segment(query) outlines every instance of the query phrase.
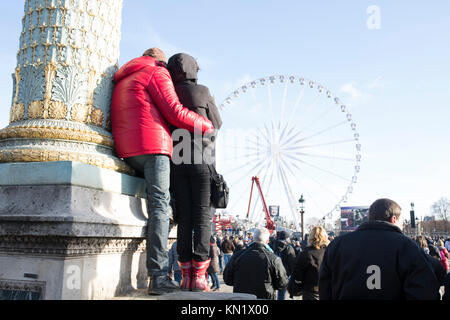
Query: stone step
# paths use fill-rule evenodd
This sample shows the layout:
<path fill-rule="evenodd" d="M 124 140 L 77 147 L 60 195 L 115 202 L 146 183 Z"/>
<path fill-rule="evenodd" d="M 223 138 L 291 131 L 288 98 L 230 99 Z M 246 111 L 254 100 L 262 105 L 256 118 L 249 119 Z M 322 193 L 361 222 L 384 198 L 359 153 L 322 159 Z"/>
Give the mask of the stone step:
<path fill-rule="evenodd" d="M 158 296 L 152 295 L 147 295 L 147 289 L 139 289 L 127 294 L 126 296 L 113 298 L 112 300 L 255 300 L 257 299 L 255 295 L 239 293 L 219 292 L 188 292 L 182 291 Z"/>

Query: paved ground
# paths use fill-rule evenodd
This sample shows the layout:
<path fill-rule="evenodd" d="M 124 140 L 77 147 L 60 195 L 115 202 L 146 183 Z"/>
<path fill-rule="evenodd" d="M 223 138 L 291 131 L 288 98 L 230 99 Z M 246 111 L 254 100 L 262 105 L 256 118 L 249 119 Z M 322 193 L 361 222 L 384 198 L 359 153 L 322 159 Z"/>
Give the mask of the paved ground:
<path fill-rule="evenodd" d="M 147 289 L 142 289 L 136 290 L 122 297 L 117 297 L 112 300 L 253 300 L 257 298 L 253 295 L 241 294 L 233 294 L 233 288 L 227 285 L 223 282 L 223 278 L 220 273 L 219 278 L 221 285 L 220 290 L 212 291 L 208 293 L 188 292 L 181 292 L 173 294 L 164 295 L 160 296 L 151 296 L 147 294 Z M 300 300 L 300 297 L 295 297 L 294 300 Z"/>
<path fill-rule="evenodd" d="M 240 294 L 233 294 L 233 288 L 224 284 L 222 275 L 219 275 L 219 279 L 221 283 L 221 289 L 216 291 L 212 291 L 207 293 L 189 292 L 180 292 L 175 294 L 171 294 L 159 296 L 151 296 L 147 294 L 147 289 L 142 289 L 136 290 L 130 293 L 123 297 L 117 297 L 113 300 L 249 300 L 256 299 L 256 297 L 252 295 Z"/>

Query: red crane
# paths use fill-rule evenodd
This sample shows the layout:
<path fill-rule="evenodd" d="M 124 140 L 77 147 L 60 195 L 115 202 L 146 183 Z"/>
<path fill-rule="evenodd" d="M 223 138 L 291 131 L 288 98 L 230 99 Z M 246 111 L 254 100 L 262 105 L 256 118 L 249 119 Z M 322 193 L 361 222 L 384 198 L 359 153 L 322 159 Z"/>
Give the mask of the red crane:
<path fill-rule="evenodd" d="M 263 208 L 265 212 L 266 216 L 266 228 L 270 231 L 271 235 L 274 232 L 275 228 L 274 222 L 272 221 L 262 190 L 260 183 L 259 178 L 255 176 L 256 177 L 252 177 L 252 183 L 250 196 L 248 209 L 247 216 L 247 220 L 249 216 L 249 215 L 252 197 L 253 187 L 256 182 L 263 204 Z"/>
<path fill-rule="evenodd" d="M 216 225 L 215 230 L 216 232 L 220 230 L 226 229 L 227 230 L 232 227 L 233 219 L 233 217 L 229 216 L 221 216 L 220 214 L 218 215 L 214 215 L 213 217 L 213 221 Z"/>

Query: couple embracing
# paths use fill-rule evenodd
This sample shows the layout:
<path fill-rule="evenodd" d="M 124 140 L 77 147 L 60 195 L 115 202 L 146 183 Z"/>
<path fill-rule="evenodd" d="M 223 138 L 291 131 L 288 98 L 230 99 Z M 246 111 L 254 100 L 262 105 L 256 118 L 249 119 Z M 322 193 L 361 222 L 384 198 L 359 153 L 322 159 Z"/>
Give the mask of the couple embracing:
<path fill-rule="evenodd" d="M 172 56 L 167 62 L 164 52 L 156 47 L 146 51 L 143 55 L 126 63 L 115 75 L 115 87 L 112 98 L 111 111 L 112 131 L 118 156 L 122 158 L 134 169 L 145 178 L 147 189 L 147 209 L 148 213 L 147 234 L 147 271 L 150 278 L 148 293 L 158 295 L 181 290 L 209 291 L 206 272 L 210 262 L 209 255 L 211 228 L 211 180 L 210 165 L 214 165 L 215 137 L 222 124 L 221 118 L 214 101 L 207 87 L 197 84 L 198 65 L 195 59 L 187 54 L 182 53 Z M 178 228 L 177 233 L 177 244 L 178 262 L 183 275 L 180 286 L 168 277 L 168 262 L 167 247 L 169 224 L 170 191 L 175 198 Z"/>

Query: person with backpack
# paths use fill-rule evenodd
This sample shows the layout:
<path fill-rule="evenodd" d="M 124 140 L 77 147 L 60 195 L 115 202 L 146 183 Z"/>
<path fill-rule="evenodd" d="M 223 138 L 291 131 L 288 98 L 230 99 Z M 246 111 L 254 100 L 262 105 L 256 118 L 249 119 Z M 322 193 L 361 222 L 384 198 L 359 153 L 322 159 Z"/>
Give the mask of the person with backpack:
<path fill-rule="evenodd" d="M 255 228 L 253 242 L 244 250 L 240 250 L 233 255 L 224 270 L 223 277 L 226 285 L 233 287 L 233 293 L 242 293 L 253 294 L 259 299 L 264 299 L 275 300 L 276 296 L 275 291 L 285 289 L 288 282 L 288 278 L 284 267 L 280 258 L 274 254 L 272 250 L 268 245 L 270 233 L 266 228 Z"/>
<path fill-rule="evenodd" d="M 277 235 L 277 239 L 273 243 L 273 250 L 276 255 L 281 258 L 281 260 L 286 271 L 287 276 L 290 277 L 294 268 L 296 257 L 296 253 L 294 247 L 289 243 L 290 237 L 287 231 L 280 231 Z M 278 290 L 278 300 L 286 300 L 286 289 Z"/>
<path fill-rule="evenodd" d="M 295 262 L 292 274 L 290 278 L 288 288 L 290 295 L 290 297 L 302 295 L 304 300 L 319 300 L 319 272 L 325 251 L 325 250 L 329 243 L 328 236 L 325 229 L 320 226 L 316 226 L 311 231 L 307 247 L 304 251 L 300 253 Z"/>

